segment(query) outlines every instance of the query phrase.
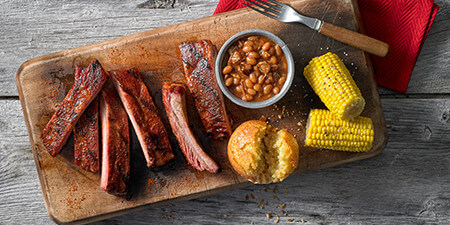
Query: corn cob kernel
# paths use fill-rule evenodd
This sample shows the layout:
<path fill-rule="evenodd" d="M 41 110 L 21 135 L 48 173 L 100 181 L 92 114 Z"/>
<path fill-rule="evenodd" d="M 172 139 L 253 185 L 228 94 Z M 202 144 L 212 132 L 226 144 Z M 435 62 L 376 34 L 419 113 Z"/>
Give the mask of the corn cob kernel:
<path fill-rule="evenodd" d="M 351 120 L 342 120 L 328 110 L 320 109 L 313 109 L 310 113 L 307 121 L 305 145 L 307 146 L 327 149 L 359 152 L 368 151 L 371 147 L 373 142 L 374 134 L 372 122 L 370 118 L 359 116 Z"/>
<path fill-rule="evenodd" d="M 339 117 L 348 120 L 354 118 L 360 114 L 364 108 L 365 102 L 360 91 L 346 67 L 336 54 L 329 52 L 322 56 L 313 58 L 305 68 L 303 73 L 308 82 L 315 92 L 330 111 Z"/>

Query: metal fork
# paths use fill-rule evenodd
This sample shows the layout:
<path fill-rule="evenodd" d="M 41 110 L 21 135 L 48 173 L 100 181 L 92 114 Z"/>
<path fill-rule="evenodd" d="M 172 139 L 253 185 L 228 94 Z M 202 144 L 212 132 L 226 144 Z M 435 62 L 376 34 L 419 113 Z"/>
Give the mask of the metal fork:
<path fill-rule="evenodd" d="M 242 4 L 264 15 L 277 20 L 288 23 L 295 22 L 301 23 L 318 32 L 348 45 L 378 56 L 382 57 L 386 56 L 389 50 L 389 45 L 386 43 L 367 36 L 360 33 L 349 30 L 318 19 L 305 16 L 300 14 L 291 7 L 285 4 L 272 0 L 245 0 L 248 4 L 242 2 Z"/>

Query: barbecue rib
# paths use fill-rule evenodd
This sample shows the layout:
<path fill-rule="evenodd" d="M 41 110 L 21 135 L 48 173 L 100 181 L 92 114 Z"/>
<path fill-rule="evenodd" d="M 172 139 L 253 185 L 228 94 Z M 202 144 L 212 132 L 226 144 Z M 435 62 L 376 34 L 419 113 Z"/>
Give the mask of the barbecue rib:
<path fill-rule="evenodd" d="M 137 69 L 133 68 L 133 69 L 121 71 L 111 71 L 110 73 L 114 84 L 118 92 L 127 113 L 131 121 L 143 151 L 148 167 L 155 165 L 160 167 L 169 161 L 174 158 L 167 132 L 160 118 L 157 113 L 157 108 L 153 101 L 147 88 L 144 83 L 140 74 Z"/>
<path fill-rule="evenodd" d="M 96 173 L 98 173 L 100 165 L 99 160 L 99 137 L 98 106 L 98 97 L 96 97 L 81 116 L 75 126 L 73 131 L 74 139 L 74 156 L 75 164 L 86 170 Z M 75 68 L 75 82 L 78 82 L 79 79 L 84 70 L 78 65 Z"/>
<path fill-rule="evenodd" d="M 163 100 L 170 124 L 175 135 L 178 141 L 179 145 L 187 160 L 194 168 L 201 171 L 206 170 L 212 173 L 216 173 L 220 167 L 205 153 L 194 136 L 189 126 L 187 118 L 185 95 L 187 91 L 184 85 L 185 84 L 173 82 L 165 82 L 163 85 L 162 92 Z"/>
<path fill-rule="evenodd" d="M 111 194 L 118 195 L 125 195 L 128 190 L 128 184 L 130 176 L 130 143 L 128 121 L 127 115 L 112 84 L 108 83 L 102 91 L 100 97 L 100 109 L 102 128 L 102 155 L 101 188 Z"/>
<path fill-rule="evenodd" d="M 223 139 L 231 135 L 232 130 L 228 119 L 222 94 L 220 91 L 215 79 L 214 70 L 215 48 L 209 40 L 204 40 L 200 41 L 194 41 L 184 42 L 179 45 L 180 52 L 189 89 L 193 96 L 195 101 L 196 107 L 207 133 L 211 135 L 215 139 Z"/>
<path fill-rule="evenodd" d="M 75 81 L 73 86 L 69 91 L 65 98 L 44 129 L 41 136 L 43 144 L 49 153 L 54 157 L 58 154 L 66 142 L 74 126 L 91 101 L 95 98 L 102 88 L 108 77 L 98 60 L 94 60 L 79 77 L 78 81 Z"/>

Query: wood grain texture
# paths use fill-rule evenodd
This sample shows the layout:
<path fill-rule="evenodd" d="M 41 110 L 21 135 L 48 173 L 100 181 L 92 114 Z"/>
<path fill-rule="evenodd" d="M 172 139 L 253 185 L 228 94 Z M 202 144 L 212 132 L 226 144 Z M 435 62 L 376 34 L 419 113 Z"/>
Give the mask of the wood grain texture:
<path fill-rule="evenodd" d="M 164 2 L 173 2 L 168 0 L 149 0 L 147 5 L 165 5 L 166 9 L 152 9 L 145 6 L 138 7 L 145 0 L 119 1 L 110 1 L 98 0 L 86 2 L 81 0 L 70 2 L 49 0 L 32 3 L 16 0 L 0 1 L 0 57 L 0 96 L 17 96 L 14 76 L 21 63 L 34 57 L 118 37 L 211 15 L 218 1 L 214 0 L 182 1 L 172 8 Z M 446 63 L 438 63 L 449 58 L 450 38 L 450 3 L 445 0 L 435 0 L 440 8 L 426 40 L 415 68 L 408 89 L 408 93 L 439 93 L 450 89 L 450 81 Z M 394 93 L 386 89 L 381 88 L 380 93 Z M 326 44 L 333 44 L 335 40 L 329 39 Z"/>
<path fill-rule="evenodd" d="M 319 30 L 319 34 L 320 33 L 341 42 L 377 56 L 385 57 L 389 49 L 389 45 L 386 43 L 364 35 L 360 33 L 350 30 L 344 28 L 327 22 L 324 22 Z"/>
<path fill-rule="evenodd" d="M 449 136 L 448 122 L 450 83 L 449 75 L 450 67 L 450 41 L 450 3 L 446 0 L 435 0 L 440 8 L 414 69 L 409 86 L 407 95 L 400 95 L 380 87 L 382 102 L 390 139 L 384 152 L 376 157 L 333 168 L 292 177 L 277 186 L 282 193 L 286 187 L 289 193 L 276 195 L 285 203 L 290 216 L 281 218 L 280 222 L 291 224 L 285 219 L 293 217 L 298 225 L 302 218 L 309 224 L 450 224 L 450 199 L 448 174 L 450 158 L 448 154 Z M 212 14 L 218 0 L 190 1 L 189 9 L 139 9 L 137 5 L 145 1 L 68 1 L 45 0 L 35 2 L 15 0 L 0 1 L 0 87 L 0 199 L 0 224 L 53 224 L 46 211 L 20 106 L 17 96 L 14 76 L 21 63 L 33 57 L 109 39 L 115 37 L 164 26 Z M 96 223 L 101 224 L 188 224 L 196 222 L 200 224 L 251 224 L 273 224 L 274 218 L 265 218 L 266 208 L 275 211 L 276 200 L 270 201 L 264 210 L 258 208 L 260 198 L 272 200 L 273 192 L 264 192 L 265 186 L 253 186 L 203 198 L 138 212 Z M 324 42 L 324 49 L 334 42 L 331 38 Z M 256 198 L 244 199 L 252 192 Z"/>
<path fill-rule="evenodd" d="M 248 224 L 274 223 L 275 218 L 266 219 L 266 213 L 279 214 L 281 222 L 288 224 L 287 219 L 294 218 L 299 225 L 302 219 L 309 224 L 446 224 L 450 222 L 450 187 L 449 166 L 450 152 L 448 151 L 450 130 L 449 116 L 450 112 L 450 99 L 393 99 L 382 99 L 390 140 L 385 151 L 373 158 L 319 171 L 292 176 L 279 185 L 258 185 L 188 201 L 136 212 L 95 223 L 100 224 Z M 18 100 L 0 101 L 3 116 L 2 122 L 13 121 L 17 124 L 15 135 L 7 136 L 10 132 L 10 127 L 5 127 L 0 130 L 1 159 L 0 194 L 3 200 L 0 205 L 0 220 L 5 224 L 52 224 L 45 210 L 35 170 L 26 130 L 22 117 L 15 112 L 21 108 Z M 279 205 L 285 203 L 286 216 L 281 216 Z M 272 191 L 277 186 L 278 192 Z"/>
<path fill-rule="evenodd" d="M 21 224 L 26 223 L 43 224 L 47 224 L 51 221 L 45 209 L 44 201 L 37 199 L 42 198 L 42 194 L 37 176 L 37 173 L 27 133 L 25 132 L 26 128 L 22 115 L 18 113 L 21 109 L 19 100 L 1 100 L 0 105 L 0 193 L 2 201 L 0 203 L 0 223 L 5 224 Z"/>
<path fill-rule="evenodd" d="M 168 7 L 164 9 L 150 9 L 139 5 L 145 0 L 122 1 L 118 0 L 112 1 L 95 0 L 91 1 L 60 1 L 50 0 L 30 3 L 26 1 L 0 1 L 0 58 L 0 96 L 17 96 L 15 85 L 14 75 L 21 64 L 31 58 L 63 50 L 110 39 L 160 27 L 208 16 L 212 14 L 218 2 L 213 0 L 202 0 L 175 4 L 174 8 Z"/>
<path fill-rule="evenodd" d="M 32 59 L 22 65 L 17 74 L 17 84 L 34 153 L 47 208 L 53 219 L 62 223 L 94 221 L 145 206 L 155 206 L 207 195 L 248 185 L 245 179 L 236 174 L 229 163 L 226 154 L 226 141 L 208 140 L 202 132 L 196 132 L 199 139 L 209 142 L 208 154 L 223 168 L 219 174 L 193 171 L 185 162 L 184 157 L 176 157 L 172 164 L 161 168 L 148 170 L 144 168 L 140 155 L 132 152 L 141 152 L 137 145 L 131 145 L 132 165 L 137 172 L 131 171 L 130 189 L 133 195 L 129 201 L 109 195 L 98 188 L 98 176 L 93 175 L 75 166 L 73 162 L 73 145 L 69 142 L 55 159 L 50 156 L 42 144 L 41 131 L 72 85 L 74 65 L 85 66 L 94 59 L 98 59 L 106 71 L 136 67 L 140 72 L 158 108 L 163 109 L 161 94 L 162 82 L 170 80 L 184 79 L 178 44 L 187 40 L 209 39 L 218 48 L 232 35 L 243 30 L 252 29 L 264 29 L 277 35 L 286 42 L 294 56 L 294 60 L 297 67 L 295 74 L 301 74 L 304 66 L 315 56 L 322 54 L 319 49 L 326 37 L 322 36 L 314 38 L 316 32 L 297 24 L 283 24 L 248 9 L 242 9 L 235 11 L 132 35 L 44 56 Z M 354 78 L 364 96 L 366 105 L 362 115 L 373 120 L 375 135 L 371 151 L 359 153 L 332 151 L 318 151 L 314 148 L 304 147 L 300 154 L 300 164 L 295 172 L 300 173 L 312 171 L 372 157 L 383 150 L 387 140 L 386 128 L 375 83 L 363 51 L 337 43 L 328 49 L 333 52 L 342 51 L 346 54 L 338 53 L 353 74 L 358 73 Z M 225 101 L 228 114 L 236 127 L 242 122 L 266 116 L 274 126 L 286 129 L 296 136 L 299 144 L 303 146 L 307 116 L 310 109 L 324 107 L 302 76 L 295 76 L 292 88 L 286 96 L 274 106 L 256 110 L 238 107 L 229 101 Z M 308 3 L 308 8 L 303 8 L 303 13 L 329 20 L 339 16 L 334 23 L 354 29 L 358 26 L 352 2 L 335 0 L 326 3 L 306 0 L 290 1 L 292 7 L 299 8 Z M 192 127 L 202 127 L 198 120 L 191 120 Z M 168 127 L 165 114 L 161 113 L 164 123 Z M 312 49 L 307 52 L 299 51 L 302 49 Z M 178 146 L 172 139 L 172 146 Z"/>
<path fill-rule="evenodd" d="M 439 5 L 439 10 L 429 32 L 412 73 L 406 94 L 441 94 L 443 93 L 450 94 L 450 75 L 449 71 L 450 47 L 450 2 L 446 0 L 435 0 L 435 3 Z M 380 94 L 398 94 L 394 91 L 383 88 L 379 89 Z"/>

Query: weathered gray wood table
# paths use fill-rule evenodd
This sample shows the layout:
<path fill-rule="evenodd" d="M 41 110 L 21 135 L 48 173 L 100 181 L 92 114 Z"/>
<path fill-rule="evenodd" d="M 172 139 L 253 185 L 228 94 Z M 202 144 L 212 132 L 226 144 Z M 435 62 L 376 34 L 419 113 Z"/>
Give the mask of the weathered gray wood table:
<path fill-rule="evenodd" d="M 426 41 L 413 73 L 407 94 L 399 94 L 380 88 L 381 99 L 389 135 L 389 141 L 384 151 L 376 157 L 316 172 L 291 177 L 279 185 L 254 186 L 153 209 L 149 209 L 99 222 L 97 224 L 167 224 L 171 223 L 228 224 L 273 223 L 279 215 L 279 223 L 334 224 L 356 223 L 361 224 L 446 224 L 450 223 L 450 38 L 450 1 L 438 0 L 440 9 Z M 211 15 L 219 0 L 127 1 L 58 1 L 54 0 L 32 1 L 15 1 L 0 2 L 0 224 L 53 224 L 46 212 L 32 154 L 15 83 L 15 73 L 23 62 L 33 57 L 181 22 Z M 270 213 L 273 217 L 267 218 L 266 213 Z"/>

